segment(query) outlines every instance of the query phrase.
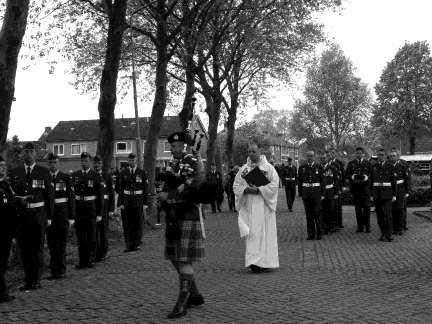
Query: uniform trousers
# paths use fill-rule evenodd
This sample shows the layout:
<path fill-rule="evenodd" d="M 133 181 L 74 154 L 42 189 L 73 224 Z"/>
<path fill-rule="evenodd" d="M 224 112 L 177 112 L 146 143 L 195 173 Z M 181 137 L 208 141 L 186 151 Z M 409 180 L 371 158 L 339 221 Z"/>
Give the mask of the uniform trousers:
<path fill-rule="evenodd" d="M 76 213 L 75 228 L 78 242 L 79 262 L 80 266 L 86 266 L 91 264 L 94 260 L 96 244 L 96 207 L 94 203 L 90 202 L 77 202 L 76 209 Z"/>
<path fill-rule="evenodd" d="M 363 229 L 370 230 L 370 196 L 368 195 L 358 195 L 353 197 L 354 207 L 355 205 L 355 210 L 357 225 L 357 229 L 363 231 Z"/>
<path fill-rule="evenodd" d="M 105 258 L 107 254 L 108 250 L 108 242 L 109 220 L 109 216 L 107 211 L 102 217 L 102 220 L 96 223 L 96 252 L 95 254 L 96 260 L 100 260 Z M 106 200 L 105 203 L 109 203 Z"/>
<path fill-rule="evenodd" d="M 303 201 L 306 215 L 307 227 L 308 236 L 313 237 L 321 235 L 321 196 L 314 197 L 316 196 L 306 196 L 308 197 L 303 197 Z"/>
<path fill-rule="evenodd" d="M 375 201 L 375 209 L 376 211 L 378 224 L 381 231 L 382 236 L 387 237 L 385 238 L 390 238 L 392 233 L 392 200 L 390 199 L 378 199 L 376 200 Z"/>
<path fill-rule="evenodd" d="M 43 251 L 45 239 L 46 223 L 46 214 L 42 206 L 37 208 L 28 208 L 20 210 L 18 217 L 18 223 L 17 234 L 18 242 L 21 252 L 22 261 L 25 274 L 25 279 L 26 285 L 35 285 L 40 283 L 43 269 Z"/>
<path fill-rule="evenodd" d="M 285 186 L 285 190 L 287 205 L 289 210 L 291 210 L 295 199 L 296 189 L 295 183 L 291 184 L 290 183 L 286 183 Z"/>
<path fill-rule="evenodd" d="M 136 249 L 140 245 L 142 241 L 143 227 L 143 221 L 144 217 L 143 210 L 143 205 L 130 205 L 126 204 L 125 208 L 122 212 L 122 217 L 124 234 L 125 238 L 126 248 L 129 249 Z"/>
<path fill-rule="evenodd" d="M 330 199 L 326 198 L 321 201 L 322 203 L 322 211 L 323 225 L 323 229 L 325 233 L 332 232 L 334 232 L 336 225 L 336 216 L 335 203 L 335 199 Z"/>
<path fill-rule="evenodd" d="M 5 279 L 5 275 L 9 258 L 12 240 L 15 233 L 15 225 L 9 217 L 5 217 L 3 214 L 0 218 L 0 297 L 8 294 L 8 290 Z"/>
<path fill-rule="evenodd" d="M 396 196 L 396 201 L 392 203 L 392 208 L 393 228 L 393 232 L 399 232 L 403 230 L 406 226 L 405 201 L 405 197 L 401 196 L 397 197 Z"/>
<path fill-rule="evenodd" d="M 67 240 L 69 225 L 68 220 L 63 220 L 61 221 L 53 221 L 51 225 L 46 229 L 48 247 L 50 252 L 50 266 L 52 276 L 58 276 L 66 274 L 66 250 Z"/>

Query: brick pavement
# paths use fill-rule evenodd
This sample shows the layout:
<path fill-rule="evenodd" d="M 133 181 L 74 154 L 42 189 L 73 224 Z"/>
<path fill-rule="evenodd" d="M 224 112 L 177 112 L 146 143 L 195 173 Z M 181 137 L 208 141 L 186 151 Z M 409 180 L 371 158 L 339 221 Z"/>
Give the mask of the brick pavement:
<path fill-rule="evenodd" d="M 207 259 L 197 267 L 198 284 L 206 300 L 206 305 L 190 310 L 188 316 L 178 321 L 182 323 L 402 323 L 432 323 L 432 223 L 420 217 L 409 214 L 409 231 L 391 243 L 379 242 L 375 215 L 372 214 L 372 233 L 355 234 L 353 207 L 344 207 L 345 230 L 326 237 L 321 241 L 306 241 L 305 218 L 302 203 L 296 200 L 295 213 L 287 213 L 282 193 L 278 215 L 278 226 L 280 269 L 269 273 L 251 274 L 244 267 L 244 242 L 239 238 L 234 213 L 209 214 L 207 218 Z M 177 296 L 177 276 L 162 257 L 164 245 L 162 231 L 146 232 L 143 250 L 134 254 L 124 254 L 120 249 L 112 251 L 109 260 L 95 268 L 78 272 L 74 269 L 69 269 L 69 277 L 65 280 L 57 282 L 42 281 L 43 289 L 31 293 L 14 292 L 18 299 L 10 304 L 0 304 L 0 323 L 165 323 L 165 313 L 170 311 Z"/>

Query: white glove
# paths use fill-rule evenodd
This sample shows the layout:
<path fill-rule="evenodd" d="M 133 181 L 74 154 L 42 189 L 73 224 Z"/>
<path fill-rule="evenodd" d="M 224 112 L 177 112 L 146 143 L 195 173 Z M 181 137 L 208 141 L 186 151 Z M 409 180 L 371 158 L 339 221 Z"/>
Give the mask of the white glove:
<path fill-rule="evenodd" d="M 409 193 L 406 193 L 405 196 L 405 198 L 408 198 L 409 197 Z"/>
<path fill-rule="evenodd" d="M 75 222 L 75 220 L 74 219 L 70 219 L 68 220 L 69 226 L 72 226 Z"/>
<path fill-rule="evenodd" d="M 114 213 L 110 211 L 109 213 L 108 211 L 108 216 L 111 217 L 115 214 Z"/>
<path fill-rule="evenodd" d="M 321 200 L 324 200 L 326 198 L 323 196 L 321 196 Z"/>
<path fill-rule="evenodd" d="M 100 222 L 102 219 L 102 217 L 101 216 L 97 216 L 96 218 L 96 222 Z"/>
<path fill-rule="evenodd" d="M 47 226 L 51 226 L 52 222 L 51 218 L 50 220 L 49 218 L 47 221 Z"/>
<path fill-rule="evenodd" d="M 394 195 L 392 198 L 392 202 L 395 202 L 396 201 L 396 197 Z"/>

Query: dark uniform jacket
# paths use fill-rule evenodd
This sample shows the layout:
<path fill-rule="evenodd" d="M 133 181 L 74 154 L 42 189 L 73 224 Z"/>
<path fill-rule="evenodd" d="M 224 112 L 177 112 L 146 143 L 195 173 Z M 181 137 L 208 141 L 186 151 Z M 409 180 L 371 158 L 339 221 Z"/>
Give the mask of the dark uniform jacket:
<path fill-rule="evenodd" d="M 72 178 L 74 189 L 75 194 L 76 204 L 87 204 L 91 206 L 94 204 L 95 210 L 95 216 L 102 216 L 103 208 L 104 208 L 103 189 L 100 179 L 100 176 L 93 170 L 89 169 L 87 172 L 80 170 L 73 173 Z M 89 210 L 90 214 L 93 212 Z"/>
<path fill-rule="evenodd" d="M 107 173 L 99 173 L 101 183 L 103 192 L 104 202 L 104 207 L 102 215 L 103 217 L 107 217 L 108 213 L 110 212 L 114 212 L 115 204 L 115 197 L 113 179 L 111 175 Z"/>
<path fill-rule="evenodd" d="M 283 183 L 285 186 L 290 185 L 291 185 L 295 186 L 297 183 L 297 169 L 295 165 L 286 165 L 288 166 L 284 166 L 281 172 L 281 179 Z"/>
<path fill-rule="evenodd" d="M 346 177 L 349 181 L 351 193 L 355 196 L 370 196 L 370 177 L 371 167 L 370 162 L 365 159 L 356 159 L 349 162 L 347 166 L 346 173 Z"/>
<path fill-rule="evenodd" d="M 340 190 L 341 190 L 345 182 L 346 176 L 345 168 L 344 167 L 344 163 L 340 160 L 336 159 L 332 159 L 334 160 L 331 160 L 330 164 L 337 168 L 337 175 L 339 183 Z"/>
<path fill-rule="evenodd" d="M 323 196 L 324 192 L 324 188 L 323 169 L 321 165 L 314 162 L 312 164 L 306 163 L 300 166 L 298 172 L 298 192 L 300 197 L 305 198 L 312 197 L 317 198 Z"/>
<path fill-rule="evenodd" d="M 6 179 L 2 179 L 0 182 L 0 226 L 12 226 L 15 222 L 16 213 L 15 212 L 14 195 L 11 187 Z"/>
<path fill-rule="evenodd" d="M 394 169 L 396 184 L 396 192 L 398 197 L 402 197 L 406 194 L 410 192 L 411 179 L 410 178 L 410 169 L 406 162 L 400 159 L 394 163 Z"/>
<path fill-rule="evenodd" d="M 174 208 L 177 220 L 199 220 L 200 218 L 197 203 L 199 203 L 199 191 L 201 182 L 198 167 L 198 163 L 197 158 L 190 154 L 183 153 L 182 157 L 179 159 L 173 159 L 170 163 L 169 171 L 165 171 L 171 176 L 166 176 L 165 185 L 163 191 L 168 193 L 168 201 L 163 204 L 162 208 Z M 184 189 L 180 192 L 177 187 L 183 185 Z"/>
<path fill-rule="evenodd" d="M 374 200 L 381 199 L 392 199 L 396 194 L 396 184 L 393 164 L 388 161 L 383 162 L 378 162 L 372 167 L 371 172 L 371 177 L 370 182 L 371 190 Z"/>
<path fill-rule="evenodd" d="M 26 203 L 18 202 L 18 213 L 25 213 L 31 209 L 42 213 L 46 213 L 46 217 L 52 221 L 53 215 L 53 188 L 50 173 L 48 169 L 37 164 L 35 164 L 29 177 L 26 173 L 28 167 L 23 165 L 11 170 L 10 175 L 11 186 L 17 198 L 28 196 Z M 43 206 L 45 208 L 39 208 Z"/>
<path fill-rule="evenodd" d="M 338 194 L 340 190 L 339 170 L 338 166 L 330 162 L 323 165 L 323 170 L 324 192 L 324 198 L 327 199 L 334 199 L 334 196 Z"/>
<path fill-rule="evenodd" d="M 136 168 L 132 175 L 131 170 L 129 167 L 121 171 L 118 179 L 119 183 L 119 189 L 118 206 L 124 205 L 125 208 L 131 207 L 132 208 L 140 208 L 147 203 L 147 188 L 148 180 L 147 176 L 145 172 L 139 168 Z"/>
<path fill-rule="evenodd" d="M 64 222 L 75 218 L 75 197 L 71 182 L 71 178 L 68 174 L 58 171 L 56 175 L 50 173 L 52 180 L 54 191 L 54 211 L 53 222 Z"/>

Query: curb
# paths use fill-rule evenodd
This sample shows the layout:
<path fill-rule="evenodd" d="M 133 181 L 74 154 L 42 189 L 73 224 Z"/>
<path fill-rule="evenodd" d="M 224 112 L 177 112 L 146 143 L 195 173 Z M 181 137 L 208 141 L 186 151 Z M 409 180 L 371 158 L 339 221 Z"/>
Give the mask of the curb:
<path fill-rule="evenodd" d="M 424 218 L 431 222 L 432 222 L 432 211 L 416 211 L 412 213 L 415 215 L 423 218 Z"/>

